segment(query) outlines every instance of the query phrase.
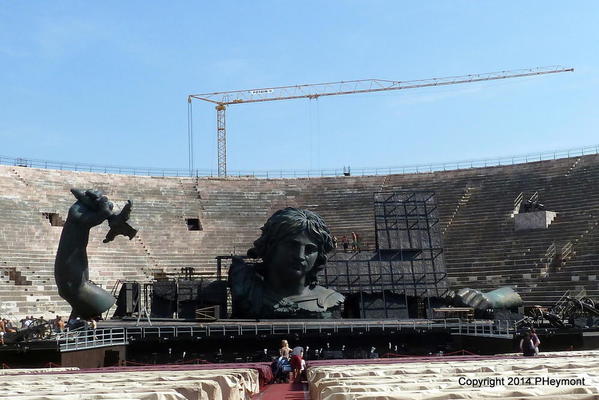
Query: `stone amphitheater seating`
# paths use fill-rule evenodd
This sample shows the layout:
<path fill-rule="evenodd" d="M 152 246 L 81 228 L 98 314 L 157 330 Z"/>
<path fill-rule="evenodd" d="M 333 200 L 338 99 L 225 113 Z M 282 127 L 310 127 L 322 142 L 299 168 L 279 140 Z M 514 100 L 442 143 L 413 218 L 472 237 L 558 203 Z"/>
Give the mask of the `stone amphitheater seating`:
<path fill-rule="evenodd" d="M 0 313 L 18 316 L 69 312 L 69 306 L 57 296 L 53 276 L 53 263 L 61 228 L 50 224 L 44 213 L 57 213 L 63 220 L 74 199 L 68 190 L 72 187 L 102 189 L 119 208 L 128 199 L 134 201 L 130 224 L 139 229 L 139 235 L 131 241 L 121 236 L 109 244 L 100 243 L 108 228 L 106 224 L 92 230 L 88 249 L 91 279 L 110 290 L 117 280 L 150 281 L 156 272 L 178 272 L 181 267 L 193 267 L 207 276 L 215 276 L 216 255 L 244 254 L 258 236 L 265 219 L 278 209 L 288 206 L 304 207 L 321 214 L 338 240 L 354 231 L 361 235 L 363 246 L 374 247 L 373 192 L 384 190 L 435 190 L 441 220 L 449 285 L 454 288 L 470 287 L 486 290 L 502 285 L 515 285 L 527 303 L 551 305 L 567 290 L 585 289 L 590 296 L 599 297 L 597 270 L 599 263 L 599 185 L 599 156 L 592 155 L 515 165 L 417 174 L 286 179 L 151 177 L 36 169 L 24 167 L 0 166 Z M 536 191 L 548 209 L 559 212 L 557 218 L 547 230 L 514 232 L 513 223 L 514 199 L 522 192 L 530 194 Z M 550 269 L 544 255 L 553 242 L 562 244 L 570 241 L 574 249 L 560 269 Z M 199 218 L 202 230 L 188 231 L 186 218 Z"/>

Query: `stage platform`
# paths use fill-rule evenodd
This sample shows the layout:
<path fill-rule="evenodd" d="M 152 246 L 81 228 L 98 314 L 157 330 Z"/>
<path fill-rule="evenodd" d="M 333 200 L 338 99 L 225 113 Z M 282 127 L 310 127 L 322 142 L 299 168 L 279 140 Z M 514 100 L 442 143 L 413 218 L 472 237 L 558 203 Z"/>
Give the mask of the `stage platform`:
<path fill-rule="evenodd" d="M 209 323 L 195 321 L 161 320 L 141 321 L 127 319 L 100 321 L 98 329 L 78 330 L 62 333 L 49 338 L 13 343 L 0 348 L 0 360 L 11 366 L 44 366 L 49 362 L 64 366 L 94 367 L 116 365 L 123 362 L 142 364 L 167 364 L 199 360 L 203 362 L 267 362 L 277 355 L 280 341 L 285 338 L 292 344 L 304 347 L 308 359 L 347 359 L 378 358 L 384 356 L 423 356 L 429 354 L 445 354 L 463 350 L 479 355 L 517 352 L 519 333 L 509 321 L 447 319 L 431 320 L 261 320 L 222 320 Z M 598 349 L 597 333 L 579 329 L 551 330 L 537 329 L 545 350 Z"/>

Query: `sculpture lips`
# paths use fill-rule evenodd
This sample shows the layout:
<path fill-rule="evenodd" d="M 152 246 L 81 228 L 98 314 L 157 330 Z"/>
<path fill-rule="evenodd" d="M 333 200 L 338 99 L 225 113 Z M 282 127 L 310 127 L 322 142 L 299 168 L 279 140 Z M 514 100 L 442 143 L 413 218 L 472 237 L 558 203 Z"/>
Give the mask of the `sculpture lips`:
<path fill-rule="evenodd" d="M 289 268 L 295 271 L 302 271 L 305 269 L 305 265 L 301 263 L 293 263 L 289 265 Z"/>

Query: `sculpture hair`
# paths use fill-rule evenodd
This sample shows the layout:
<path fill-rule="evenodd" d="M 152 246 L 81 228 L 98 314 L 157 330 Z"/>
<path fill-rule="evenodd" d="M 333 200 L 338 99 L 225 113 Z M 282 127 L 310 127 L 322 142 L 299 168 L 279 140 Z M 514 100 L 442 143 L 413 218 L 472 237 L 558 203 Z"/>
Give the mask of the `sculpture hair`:
<path fill-rule="evenodd" d="M 306 210 L 289 207 L 278 211 L 270 217 L 261 229 L 263 234 L 253 243 L 254 247 L 247 251 L 248 256 L 252 258 L 262 258 L 265 263 L 269 263 L 269 257 L 270 253 L 276 246 L 280 242 L 288 237 L 304 232 L 318 245 L 318 256 L 313 268 L 308 273 L 306 277 L 306 284 L 312 286 L 317 284 L 317 274 L 327 262 L 327 255 L 333 248 L 333 243 L 331 233 L 322 218 L 316 213 Z M 260 269 L 256 270 L 261 273 Z"/>

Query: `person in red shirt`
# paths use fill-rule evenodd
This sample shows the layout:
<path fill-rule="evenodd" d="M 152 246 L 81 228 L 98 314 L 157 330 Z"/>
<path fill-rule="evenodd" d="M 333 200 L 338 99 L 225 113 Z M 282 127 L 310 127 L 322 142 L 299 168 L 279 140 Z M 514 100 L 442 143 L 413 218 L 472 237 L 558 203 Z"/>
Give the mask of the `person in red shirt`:
<path fill-rule="evenodd" d="M 293 349 L 292 354 L 290 361 L 293 371 L 293 380 L 295 383 L 299 383 L 301 378 L 301 374 L 305 367 L 305 362 L 303 359 L 303 348 L 300 346 L 298 346 Z"/>

